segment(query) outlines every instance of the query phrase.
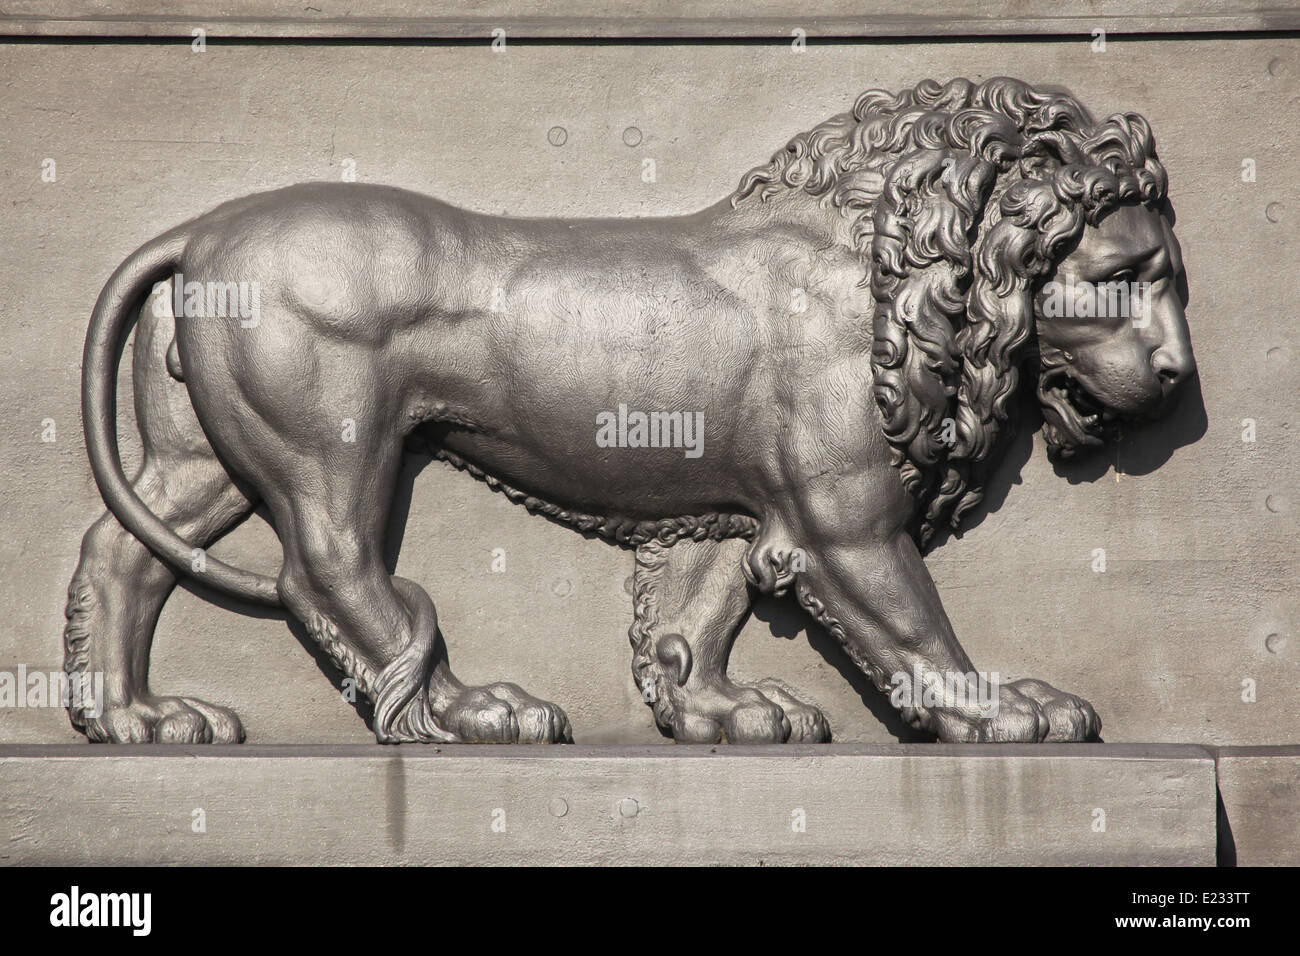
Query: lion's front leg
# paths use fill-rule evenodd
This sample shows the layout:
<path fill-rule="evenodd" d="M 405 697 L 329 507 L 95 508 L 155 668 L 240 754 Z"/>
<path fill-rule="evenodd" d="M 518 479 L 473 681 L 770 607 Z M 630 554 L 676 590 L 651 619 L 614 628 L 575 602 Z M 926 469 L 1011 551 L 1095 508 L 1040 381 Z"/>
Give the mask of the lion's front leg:
<path fill-rule="evenodd" d="M 773 680 L 746 686 L 732 681 L 726 673 L 731 647 L 752 606 L 752 597 L 741 566 L 749 544 L 743 540 L 687 541 L 668 546 L 650 542 L 637 548 L 634 600 L 635 619 L 629 634 L 634 650 L 633 674 L 645 700 L 653 707 L 657 723 L 680 742 L 711 743 L 719 742 L 748 743 L 821 742 L 830 740 L 829 726 L 819 709 L 802 701 Z"/>
<path fill-rule="evenodd" d="M 851 488 L 847 481 L 819 498 L 813 496 L 792 508 L 788 535 L 807 549 L 806 568 L 798 574 L 795 589 L 801 603 L 832 634 L 913 726 L 933 731 L 941 740 L 956 742 L 1004 742 L 1081 741 L 1097 737 L 1101 723 L 1090 703 L 1034 679 L 999 685 L 995 676 L 977 672 L 954 634 L 934 584 L 911 537 L 899 528 L 881 532 L 859 514 L 863 502 L 879 502 L 878 495 L 857 494 L 837 508 L 834 500 Z"/>

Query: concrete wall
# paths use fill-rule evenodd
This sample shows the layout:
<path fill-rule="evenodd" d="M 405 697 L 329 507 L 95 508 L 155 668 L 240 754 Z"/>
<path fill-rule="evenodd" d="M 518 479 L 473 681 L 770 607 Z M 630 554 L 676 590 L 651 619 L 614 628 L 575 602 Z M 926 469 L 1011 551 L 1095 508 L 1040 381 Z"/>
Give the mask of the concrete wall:
<path fill-rule="evenodd" d="M 1300 47 L 1284 36 L 1111 38 L 1101 53 L 1084 33 L 1053 41 L 821 42 L 795 54 L 787 43 L 512 44 L 500 55 L 481 44 L 262 44 L 211 40 L 202 54 L 180 39 L 165 44 L 0 41 L 0 508 L 0 668 L 58 668 L 64 596 L 83 530 L 102 511 L 79 433 L 81 339 L 98 289 L 123 257 L 154 233 L 234 196 L 304 180 L 337 178 L 351 159 L 358 179 L 414 188 L 479 211 L 528 215 L 655 215 L 690 211 L 722 196 L 792 135 L 849 106 L 864 88 L 909 86 L 924 77 L 1009 75 L 1068 86 L 1098 113 L 1133 108 L 1152 120 L 1169 174 L 1189 282 L 1200 387 L 1160 429 L 1133 432 L 1104 454 L 1066 469 L 1052 467 L 1037 436 L 1016 443 L 977 524 L 928 559 L 956 629 L 978 666 L 1010 676 L 1036 675 L 1092 699 L 1104 718 L 1106 740 L 1255 745 L 1300 741 L 1297 514 L 1300 469 L 1295 292 L 1300 203 Z M 663 743 L 629 676 L 630 554 L 530 516 L 466 476 L 434 464 L 415 475 L 398 573 L 423 582 L 436 599 L 456 670 L 468 681 L 511 678 L 567 707 L 580 743 Z M 364 742 L 373 738 L 315 658 L 280 617 L 248 615 L 180 589 L 163 612 L 153 659 L 153 687 L 234 706 L 255 743 Z M 732 660 L 741 678 L 780 677 L 826 708 L 838 741 L 894 741 L 900 728 L 823 633 L 789 605 L 766 603 L 746 629 Z M 78 741 L 61 711 L 0 709 L 0 742 L 51 743 Z M 273 531 L 257 517 L 212 550 L 238 565 L 274 572 L 280 559 Z M 122 428 L 129 458 L 136 445 L 124 390 Z M 505 548 L 508 572 L 491 574 L 491 550 Z M 44 159 L 57 161 L 57 183 L 41 182 Z M 642 182 L 642 159 L 655 159 L 657 182 Z M 1106 549 L 1107 572 L 1092 571 L 1093 549 Z M 1243 160 L 1254 159 L 1257 182 L 1242 182 Z M 1256 681 L 1256 702 L 1243 702 L 1243 680 Z M 1254 420 L 1257 440 L 1243 443 L 1243 419 Z M 45 419 L 55 423 L 55 441 L 42 441 Z"/>

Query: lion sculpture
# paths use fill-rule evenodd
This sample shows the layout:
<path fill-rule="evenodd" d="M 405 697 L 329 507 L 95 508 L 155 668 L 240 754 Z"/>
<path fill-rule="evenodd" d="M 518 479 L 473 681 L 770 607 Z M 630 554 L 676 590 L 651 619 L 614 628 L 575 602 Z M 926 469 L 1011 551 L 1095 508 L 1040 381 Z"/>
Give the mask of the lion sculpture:
<path fill-rule="evenodd" d="M 1003 684 L 991 709 L 943 675 L 975 676 L 921 558 L 936 531 L 970 512 L 1009 432 L 1022 371 L 1038 395 L 1050 454 L 1065 456 L 1101 443 L 1121 421 L 1156 417 L 1195 368 L 1179 288 L 1182 264 L 1150 127 L 1134 112 L 1096 121 L 1070 93 L 997 78 L 924 82 L 897 95 L 874 89 L 746 174 L 728 199 L 689 216 L 634 219 L 526 219 L 478 215 L 402 189 L 351 183 L 309 183 L 237 199 L 148 241 L 113 273 L 94 308 L 84 351 L 83 400 L 88 457 L 109 510 L 85 535 L 67 609 L 65 670 L 104 673 L 103 700 L 68 710 L 91 741 L 231 743 L 245 736 L 234 712 L 190 697 L 156 695 L 148 686 L 149 649 L 161 607 L 181 574 L 235 599 L 286 609 L 370 699 L 379 742 L 571 742 L 565 711 L 508 683 L 466 687 L 450 671 L 433 601 L 417 583 L 389 574 L 383 542 L 403 453 L 416 446 L 479 478 L 531 511 L 635 549 L 633 673 L 658 725 L 678 742 L 828 741 L 831 730 L 820 711 L 774 680 L 743 687 L 725 674 L 731 646 L 757 595 L 792 593 L 882 691 L 892 692 L 895 674 L 922 675 L 930 692 L 900 703 L 903 720 L 948 742 L 1096 740 L 1101 722 L 1090 703 L 1033 679 Z M 202 551 L 263 503 L 284 548 L 278 578 L 237 570 Z M 137 477 L 127 481 L 116 445 L 116 361 L 137 313 L 133 395 L 145 454 Z M 1064 281 L 1074 288 L 1138 282 L 1144 291 L 1143 320 L 1095 309 L 1044 309 L 1047 286 Z M 258 315 L 202 312 L 203 288 L 255 288 Z M 698 454 L 644 440 L 646 410 L 665 428 L 698 421 Z M 596 441 L 616 410 L 627 441 Z M 171 281 L 175 308 L 148 307 Z"/>

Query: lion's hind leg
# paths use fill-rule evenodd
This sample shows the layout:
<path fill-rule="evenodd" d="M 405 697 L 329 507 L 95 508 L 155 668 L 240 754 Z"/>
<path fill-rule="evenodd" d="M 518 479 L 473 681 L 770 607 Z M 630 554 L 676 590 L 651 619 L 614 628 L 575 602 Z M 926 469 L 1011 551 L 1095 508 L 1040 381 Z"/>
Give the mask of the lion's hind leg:
<path fill-rule="evenodd" d="M 245 733 L 233 711 L 190 697 L 156 695 L 148 687 L 150 649 L 159 615 L 177 576 L 109 513 L 105 513 L 83 537 L 79 563 L 70 585 L 64 636 L 66 670 L 72 677 L 69 717 L 92 741 L 122 743 L 238 743 Z M 255 502 L 236 485 L 208 443 L 189 403 L 185 386 L 168 375 L 164 363 L 172 328 L 170 316 L 156 316 L 147 305 L 136 331 L 135 368 L 138 420 L 144 447 L 143 465 L 133 483 L 134 490 L 153 512 L 199 550 L 209 545 L 251 512 Z M 102 696 L 90 701 L 78 696 L 78 687 L 92 689 L 102 677 Z M 196 550 L 195 567 L 201 577 L 202 552 Z"/>
<path fill-rule="evenodd" d="M 278 588 L 286 605 L 346 675 L 353 677 L 375 705 L 374 731 L 379 742 L 533 743 L 571 741 L 569 720 L 558 706 L 532 697 L 511 683 L 472 688 L 457 681 L 448 667 L 434 603 L 419 585 L 390 574 L 383 560 L 383 540 L 401 458 L 403 436 L 393 433 L 392 416 L 380 404 L 373 419 L 357 422 L 355 449 L 349 444 L 332 456 L 299 457 L 290 478 L 268 483 L 263 489 L 285 552 Z M 246 449 L 254 455 L 268 453 L 275 461 L 288 456 L 282 446 L 320 447 L 322 435 L 267 434 Z M 256 473 L 273 474 L 273 463 L 253 462 Z M 307 414 L 301 421 L 308 429 L 316 419 Z"/>
<path fill-rule="evenodd" d="M 90 706 L 69 706 L 70 718 L 92 741 L 122 743 L 236 743 L 243 740 L 242 724 L 232 711 L 194 698 L 156 695 L 148 687 L 149 657 L 158 616 L 177 579 L 175 574 L 107 513 L 84 536 L 79 564 L 70 585 L 65 632 L 65 670 L 93 683 L 102 674 L 104 698 Z M 208 544 L 250 511 L 252 504 L 235 486 L 214 457 L 208 460 L 147 459 L 134 485 L 137 494 L 161 518 L 199 549 Z"/>
<path fill-rule="evenodd" d="M 772 680 L 746 686 L 731 680 L 726 673 L 731 648 L 753 602 L 741 564 L 749 544 L 743 540 L 685 541 L 667 546 L 652 542 L 638 547 L 634 583 L 634 623 L 629 633 L 634 650 L 633 674 L 645 700 L 653 706 L 656 722 L 679 742 L 710 743 L 718 742 L 747 743 L 822 742 L 830 740 L 830 728 L 821 712 Z"/>

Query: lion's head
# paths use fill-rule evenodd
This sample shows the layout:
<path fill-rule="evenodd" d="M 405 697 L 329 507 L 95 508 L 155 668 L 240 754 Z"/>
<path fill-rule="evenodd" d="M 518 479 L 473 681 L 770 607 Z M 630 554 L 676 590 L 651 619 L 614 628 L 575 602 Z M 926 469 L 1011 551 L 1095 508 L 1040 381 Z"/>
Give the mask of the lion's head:
<path fill-rule="evenodd" d="M 1159 414 L 1173 390 L 1195 370 L 1178 284 L 1182 263 L 1166 200 L 1167 181 L 1148 122 L 1135 113 L 1116 114 L 1098 123 L 1071 94 L 1001 77 L 981 82 L 927 80 L 897 95 L 875 89 L 860 96 L 853 109 L 797 136 L 768 163 L 745 174 L 732 202 L 794 188 L 822 196 L 851 218 L 853 241 L 870 263 L 868 275 L 874 299 L 874 393 L 905 484 L 922 503 L 918 532 L 923 545 L 945 519 L 954 527 L 979 500 L 992 453 L 1007 430 L 1022 365 L 1028 365 L 1035 378 L 1049 450 L 1062 457 L 1101 442 L 1116 421 Z"/>

